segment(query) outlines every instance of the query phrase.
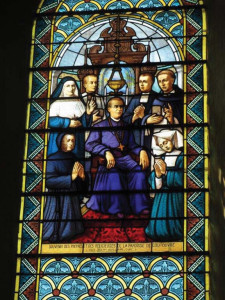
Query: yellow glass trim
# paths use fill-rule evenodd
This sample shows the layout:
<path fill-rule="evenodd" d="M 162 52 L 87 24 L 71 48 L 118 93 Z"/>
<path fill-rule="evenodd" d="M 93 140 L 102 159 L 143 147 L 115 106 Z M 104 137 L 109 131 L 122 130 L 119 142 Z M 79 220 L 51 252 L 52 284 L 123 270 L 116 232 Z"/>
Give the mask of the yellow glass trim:
<path fill-rule="evenodd" d="M 21 258 L 19 258 L 21 257 L 17 258 L 16 263 L 16 273 L 20 273 L 21 267 Z"/>
<path fill-rule="evenodd" d="M 132 260 L 133 261 L 137 262 L 141 267 L 143 271 L 146 269 L 145 266 L 141 260 L 135 257 L 133 257 Z"/>
<path fill-rule="evenodd" d="M 187 257 L 186 254 L 183 258 L 184 269 L 183 278 L 184 278 L 183 282 L 184 286 L 183 285 L 184 300 L 187 300 Z"/>
<path fill-rule="evenodd" d="M 164 287 L 163 283 L 162 282 L 159 278 L 154 275 L 150 275 L 149 278 L 155 280 L 159 285 L 161 289 Z"/>
<path fill-rule="evenodd" d="M 205 157 L 204 166 L 205 167 L 204 174 L 205 188 L 208 189 L 209 187 L 209 168 L 208 157 Z"/>
<path fill-rule="evenodd" d="M 64 3 L 65 0 L 61 0 L 58 5 L 55 11 L 57 13 L 61 7 Z"/>
<path fill-rule="evenodd" d="M 108 265 L 103 259 L 98 257 L 96 260 L 97 261 L 102 263 L 105 267 L 108 272 L 110 269 Z"/>
<path fill-rule="evenodd" d="M 149 264 L 151 265 L 149 265 L 147 270 L 151 271 L 149 270 L 151 270 L 153 265 L 159 261 L 163 259 L 160 257 L 159 257 L 155 259 Z"/>
<path fill-rule="evenodd" d="M 18 300 L 19 295 L 17 295 L 19 294 L 15 292 L 14 295 L 14 300 Z"/>
<path fill-rule="evenodd" d="M 32 93 L 33 79 L 33 74 L 31 71 L 29 74 L 28 84 L 29 84 L 28 94 L 28 98 L 31 99 L 32 97 Z"/>
<path fill-rule="evenodd" d="M 180 261 L 178 261 L 174 258 L 172 257 L 170 257 L 167 259 L 175 263 L 177 266 L 180 272 L 181 270 L 182 272 L 183 267 L 182 266 L 179 262 Z"/>
<path fill-rule="evenodd" d="M 207 46 L 207 37 L 206 36 L 202 36 L 202 59 L 205 60 L 207 59 L 207 51 L 206 48 L 207 50 L 206 44 Z"/>
<path fill-rule="evenodd" d="M 202 9 L 202 26 L 203 34 L 207 34 L 207 17 L 206 10 L 204 9 Z"/>
<path fill-rule="evenodd" d="M 139 276 L 135 278 L 135 281 L 132 281 L 129 286 L 130 289 L 132 289 L 134 285 L 139 279 L 143 279 L 143 275 L 139 275 Z"/>
<path fill-rule="evenodd" d="M 39 288 L 40 276 L 37 276 L 36 279 L 36 288 L 35 299 L 38 300 L 39 292 Z M 38 256 L 37 269 L 37 274 L 40 274 L 41 262 L 40 256 L 39 258 Z"/>
<path fill-rule="evenodd" d="M 85 1 L 82 1 L 78 3 L 72 8 L 72 11 L 75 11 L 78 6 L 80 6 L 80 5 L 85 3 Z M 90 3 L 92 3 L 96 5 L 99 9 L 100 11 L 102 9 L 101 5 L 95 1 L 90 1 Z"/>
<path fill-rule="evenodd" d="M 186 12 L 183 8 L 182 12 L 183 14 L 183 32 L 184 40 L 183 47 L 183 51 L 185 59 L 186 59 L 187 55 L 187 36 L 186 38 L 187 32 L 187 21 L 186 16 Z"/>
<path fill-rule="evenodd" d="M 90 17 L 89 21 L 91 21 L 95 19 L 95 18 L 99 16 L 99 14 L 95 14 L 91 17 Z"/>
<path fill-rule="evenodd" d="M 211 271 L 210 270 L 209 258 L 207 255 L 205 258 L 205 271 L 207 272 Z"/>
<path fill-rule="evenodd" d="M 159 14 L 166 11 L 163 10 L 161 10 L 157 11 L 152 17 L 152 20 L 154 20 L 158 14 Z M 179 19 L 182 19 L 182 17 L 180 13 L 175 10 L 169 10 L 174 13 L 178 16 Z"/>
<path fill-rule="evenodd" d="M 205 216 L 208 217 L 209 217 L 209 194 L 207 191 L 205 194 Z"/>
<path fill-rule="evenodd" d="M 50 41 L 51 39 L 49 58 L 49 66 L 51 66 L 51 63 L 53 55 L 53 50 L 54 34 L 54 27 L 55 27 L 54 25 L 56 17 L 54 16 L 52 20 L 51 26 L 51 30 Z"/>
<path fill-rule="evenodd" d="M 178 0 L 178 1 L 180 5 L 180 6 L 184 6 L 183 2 L 181 1 L 183 0 Z M 170 6 L 174 0 L 172 0 L 167 4 Z"/>
<path fill-rule="evenodd" d="M 181 278 L 181 276 L 179 275 L 177 275 L 173 277 L 167 282 L 166 287 L 168 290 L 172 282 L 179 278 Z"/>
<path fill-rule="evenodd" d="M 209 251 L 209 220 L 207 219 L 205 219 L 205 251 Z"/>
<path fill-rule="evenodd" d="M 16 275 L 15 286 L 15 292 L 18 293 L 19 291 L 19 286 L 20 276 L 18 275 Z"/>
<path fill-rule="evenodd" d="M 203 78 L 204 82 L 203 80 L 203 85 L 204 91 L 208 91 L 208 81 L 207 70 L 207 66 L 205 63 L 203 66 L 203 75 L 204 73 Z"/>
<path fill-rule="evenodd" d="M 75 270 L 73 264 L 68 260 L 64 258 L 62 258 L 61 261 L 67 263 L 65 264 L 69 265 L 71 272 Z"/>
<path fill-rule="evenodd" d="M 63 16 L 58 20 L 57 21 L 55 24 L 55 26 L 57 26 L 58 28 L 59 23 L 64 19 L 68 18 L 70 16 L 67 15 L 65 16 Z M 83 18 L 81 16 L 77 15 L 76 15 L 71 16 L 78 19 L 83 23 L 81 24 L 85 24 L 85 22 Z"/>
<path fill-rule="evenodd" d="M 168 297 L 170 297 L 174 299 L 175 300 L 180 300 L 180 298 L 179 298 L 174 294 L 170 292 L 168 293 Z"/>
<path fill-rule="evenodd" d="M 93 287 L 95 290 L 97 286 L 100 281 L 104 281 L 103 280 L 108 278 L 105 274 L 104 276 L 100 276 L 102 277 L 98 279 L 93 286 Z"/>
<path fill-rule="evenodd" d="M 205 273 L 205 290 L 208 291 L 209 291 L 210 287 L 210 278 L 208 273 Z"/>
<path fill-rule="evenodd" d="M 99 283 L 105 279 L 109 278 L 105 275 L 103 276 L 102 276 L 94 283 L 93 288 L 96 289 Z M 119 276 L 115 275 L 114 276 L 113 278 L 117 279 L 122 285 L 125 290 L 127 286 L 126 284 Z"/>
<path fill-rule="evenodd" d="M 54 282 L 51 278 L 47 276 L 43 276 L 43 280 L 44 279 L 49 282 L 53 290 L 54 288 L 55 290 L 56 286 Z M 67 278 L 68 280 L 68 277 L 71 278 L 73 277 L 69 276 L 63 279 L 65 280 Z"/>
<path fill-rule="evenodd" d="M 40 13 L 40 11 L 45 1 L 46 0 L 41 0 L 41 1 L 38 7 L 37 12 L 38 13 Z"/>
<path fill-rule="evenodd" d="M 208 95 L 206 94 L 205 93 L 203 97 L 204 109 L 203 107 L 204 111 L 204 123 L 208 123 Z"/>
<path fill-rule="evenodd" d="M 56 33 L 59 33 L 63 35 L 65 39 L 66 37 L 67 39 L 67 35 L 64 31 L 60 30 L 56 30 Z"/>
<path fill-rule="evenodd" d="M 51 293 L 47 295 L 42 299 L 45 300 L 46 300 L 50 298 L 51 297 L 53 297 L 53 294 Z M 37 299 L 36 298 L 36 300 L 37 300 Z M 66 300 L 67 300 L 67 299 L 66 298 Z"/>
<path fill-rule="evenodd" d="M 126 258 L 122 257 L 124 258 L 120 258 L 114 265 L 113 264 L 112 271 L 114 271 L 118 265 L 122 262 L 126 261 Z"/>
<path fill-rule="evenodd" d="M 136 5 L 137 9 L 141 4 L 142 3 L 147 0 L 140 0 Z M 166 6 L 165 2 L 162 0 L 157 0 L 164 6 Z"/>
<path fill-rule="evenodd" d="M 174 1 L 175 0 L 170 0 L 168 4 L 168 6 L 172 6 L 171 5 Z"/>
<path fill-rule="evenodd" d="M 17 254 L 21 254 L 21 250 L 22 238 L 22 234 L 23 224 L 21 223 L 19 223 L 18 237 L 17 248 Z"/>
<path fill-rule="evenodd" d="M 85 277 L 79 276 L 77 278 L 84 282 L 86 284 L 88 289 L 92 288 L 91 287 L 91 284 L 90 283 Z M 72 279 L 72 276 L 68 276 L 64 278 L 59 284 L 57 288 L 60 290 L 62 286 L 67 280 Z"/>
<path fill-rule="evenodd" d="M 143 300 L 143 298 L 142 298 L 138 295 L 137 294 L 132 292 L 131 297 L 135 298 L 135 300 Z M 126 296 L 123 292 L 120 297 L 120 295 L 115 298 L 115 300 L 118 300 L 122 298 L 122 297 L 126 297 Z"/>
<path fill-rule="evenodd" d="M 206 291 L 205 294 L 205 298 L 206 300 L 210 300 L 210 295 L 208 291 Z"/>
<path fill-rule="evenodd" d="M 136 12 L 144 17 L 144 18 L 148 18 L 147 14 L 143 13 L 145 12 L 138 11 Z"/>
<path fill-rule="evenodd" d="M 76 270 L 79 271 L 82 266 L 87 262 L 91 261 L 91 259 L 89 258 L 87 258 L 84 260 L 78 265 Z"/>
<path fill-rule="evenodd" d="M 109 6 L 113 3 L 118 1 L 117 0 L 112 0 L 108 2 L 104 7 L 104 9 L 107 9 L 108 7 Z M 130 4 L 130 8 L 131 8 L 135 7 L 133 5 L 130 1 L 126 0 L 122 0 L 121 2 L 126 2 L 129 6 Z"/>
<path fill-rule="evenodd" d="M 20 221 L 23 221 L 24 211 L 24 207 L 25 197 L 21 197 L 20 213 L 19 218 Z"/>
<path fill-rule="evenodd" d="M 49 264 L 57 260 L 54 258 L 53 258 L 51 259 L 45 263 L 42 267 L 42 271 L 44 271 Z"/>
<path fill-rule="evenodd" d="M 70 11 L 70 7 L 65 3 L 61 3 L 63 4 L 60 6 L 64 6 L 68 12 Z"/>
<path fill-rule="evenodd" d="M 175 300 L 180 300 L 180 298 L 179 298 L 173 294 L 172 293 L 168 293 L 167 296 L 170 297 Z M 151 300 L 155 300 L 159 297 L 162 297 L 162 295 L 163 294 L 159 293 L 157 294 L 152 297 L 151 296 Z"/>
<path fill-rule="evenodd" d="M 89 294 L 85 294 L 79 297 L 80 300 L 84 300 L 91 297 L 90 296 Z M 106 298 L 101 295 L 97 293 L 96 292 L 95 297 L 101 299 L 102 300 L 106 300 L 104 299 Z M 115 300 L 118 298 L 113 299 Z"/>
<path fill-rule="evenodd" d="M 170 27 L 169 31 L 172 32 L 173 29 L 180 25 L 181 25 L 181 23 L 178 23 L 174 24 L 174 25 Z"/>
<path fill-rule="evenodd" d="M 34 67 L 33 66 L 34 53 L 34 49 L 35 45 L 33 44 L 31 45 L 30 60 L 30 68 Z M 37 21 L 35 19 L 32 27 L 32 40 L 35 40 L 36 26 Z"/>

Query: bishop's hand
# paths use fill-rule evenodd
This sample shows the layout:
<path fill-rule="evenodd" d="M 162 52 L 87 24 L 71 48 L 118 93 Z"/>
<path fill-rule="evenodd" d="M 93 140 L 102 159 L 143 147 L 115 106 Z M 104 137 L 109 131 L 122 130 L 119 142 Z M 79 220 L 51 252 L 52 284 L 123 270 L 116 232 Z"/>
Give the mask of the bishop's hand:
<path fill-rule="evenodd" d="M 143 170 L 147 169 L 149 166 L 149 160 L 147 152 L 145 150 L 141 150 L 140 155 L 140 161 L 139 165 L 141 165 Z"/>
<path fill-rule="evenodd" d="M 105 158 L 106 156 L 107 164 L 107 168 L 110 169 L 114 167 L 115 165 L 115 159 L 113 155 L 110 151 L 106 151 Z"/>

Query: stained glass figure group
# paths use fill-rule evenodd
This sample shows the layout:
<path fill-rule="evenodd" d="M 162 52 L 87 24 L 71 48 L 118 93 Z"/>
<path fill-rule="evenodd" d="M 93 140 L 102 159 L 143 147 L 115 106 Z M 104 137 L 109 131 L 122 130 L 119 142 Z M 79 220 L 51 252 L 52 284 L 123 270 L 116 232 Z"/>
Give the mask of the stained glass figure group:
<path fill-rule="evenodd" d="M 40 5 L 34 25 L 31 53 L 30 78 L 21 212 L 18 251 L 18 261 L 15 299 L 66 300 L 86 299 L 91 300 L 112 300 L 155 299 L 159 300 L 186 299 L 208 299 L 208 173 L 207 81 L 206 58 L 206 17 L 202 1 L 185 0 L 121 1 L 44 0 Z"/>

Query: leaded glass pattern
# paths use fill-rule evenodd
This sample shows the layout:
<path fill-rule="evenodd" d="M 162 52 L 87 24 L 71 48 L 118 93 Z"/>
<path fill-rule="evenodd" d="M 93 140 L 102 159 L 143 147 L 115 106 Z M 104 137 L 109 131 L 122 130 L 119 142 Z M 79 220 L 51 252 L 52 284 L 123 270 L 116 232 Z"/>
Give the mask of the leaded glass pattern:
<path fill-rule="evenodd" d="M 68 299 L 130 299 L 156 299 L 160 300 L 183 299 L 208 299 L 208 214 L 208 130 L 207 97 L 206 36 L 206 24 L 205 9 L 202 1 L 165 1 L 161 0 L 145 1 L 80 1 L 76 0 L 60 1 L 46 1 L 41 3 L 35 19 L 31 46 L 30 75 L 27 115 L 26 140 L 24 161 L 18 251 L 17 277 L 15 299 Z M 52 241 L 44 240 L 45 209 L 51 195 L 48 185 L 48 163 L 55 158 L 49 158 L 50 136 L 57 133 L 66 132 L 65 127 L 58 129 L 50 126 L 53 95 L 62 80 L 67 76 L 75 80 L 78 93 L 77 98 L 81 97 L 84 102 L 85 85 L 83 79 L 85 75 L 96 75 L 98 80 L 97 94 L 101 96 L 105 104 L 114 96 L 121 97 L 125 104 L 125 114 L 135 94 L 140 94 L 139 76 L 149 72 L 157 76 L 157 72 L 170 69 L 176 74 L 175 84 L 184 92 L 183 100 L 183 118 L 177 123 L 167 126 L 149 127 L 155 135 L 164 130 L 179 131 L 182 136 L 183 183 L 181 185 L 183 203 L 182 224 L 182 239 L 154 240 L 145 233 L 152 215 L 132 212 L 120 218 L 109 211 L 105 212 L 88 207 L 88 200 L 93 192 L 93 161 L 83 152 L 78 160 L 83 163 L 86 174 L 90 177 L 89 192 L 81 202 L 81 212 L 84 232 L 68 239 Z M 118 90 L 109 87 L 110 76 L 114 70 L 114 64 L 118 67 L 126 84 Z M 70 129 L 67 133 L 79 135 L 86 131 L 86 135 L 95 133 L 96 129 L 92 125 L 88 129 L 78 128 L 74 132 Z M 152 133 L 147 134 L 148 126 L 144 123 L 134 127 L 130 124 L 129 131 L 137 130 L 152 138 Z M 168 192 L 152 188 L 154 193 L 168 200 Z M 156 77 L 152 88 L 156 93 L 160 93 L 161 89 Z M 175 197 L 177 187 L 173 187 L 169 192 Z M 74 194 L 79 198 L 84 197 L 78 189 Z M 103 125 L 102 133 L 111 131 Z M 181 217 L 171 216 L 168 221 Z M 97 177 L 99 168 L 94 171 Z M 115 47 L 115 41 L 121 44 Z M 118 60 L 115 53 L 119 54 Z"/>

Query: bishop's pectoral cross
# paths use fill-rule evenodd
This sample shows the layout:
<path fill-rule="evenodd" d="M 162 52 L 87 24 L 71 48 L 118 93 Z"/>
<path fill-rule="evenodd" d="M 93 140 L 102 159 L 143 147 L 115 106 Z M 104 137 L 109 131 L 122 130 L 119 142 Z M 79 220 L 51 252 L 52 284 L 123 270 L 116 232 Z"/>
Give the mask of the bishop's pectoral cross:
<path fill-rule="evenodd" d="M 118 148 L 122 151 L 123 151 L 125 146 L 120 143 L 118 147 L 116 148 Z"/>

